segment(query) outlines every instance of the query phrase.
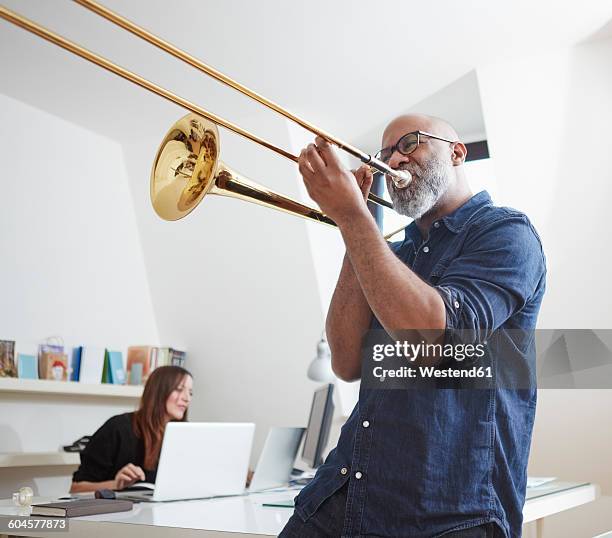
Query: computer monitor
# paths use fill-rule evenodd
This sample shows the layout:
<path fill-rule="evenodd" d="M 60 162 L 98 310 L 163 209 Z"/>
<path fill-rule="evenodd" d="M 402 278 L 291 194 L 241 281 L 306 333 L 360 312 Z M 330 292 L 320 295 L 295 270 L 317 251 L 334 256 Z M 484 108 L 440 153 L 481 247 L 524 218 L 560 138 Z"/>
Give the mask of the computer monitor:
<path fill-rule="evenodd" d="M 334 409 L 333 399 L 332 399 L 334 384 L 329 384 L 315 391 L 311 407 L 309 419 L 302 454 L 303 460 L 313 469 L 318 467 L 323 462 L 322 453 L 326 446 L 328 439 L 331 426 Z"/>

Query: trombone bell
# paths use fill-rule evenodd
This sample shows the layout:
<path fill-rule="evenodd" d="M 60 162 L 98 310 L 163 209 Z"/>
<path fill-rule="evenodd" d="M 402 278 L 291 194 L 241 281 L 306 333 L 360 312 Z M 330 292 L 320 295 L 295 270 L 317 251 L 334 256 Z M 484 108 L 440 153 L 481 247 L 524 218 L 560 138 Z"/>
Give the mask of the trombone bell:
<path fill-rule="evenodd" d="M 173 221 L 183 218 L 193 210 L 207 194 L 221 195 L 251 202 L 332 226 L 336 226 L 334 222 L 320 211 L 300 203 L 266 188 L 247 178 L 241 176 L 226 165 L 219 159 L 220 147 L 218 130 L 214 123 L 198 115 L 192 113 L 183 117 L 172 126 L 164 138 L 156 154 L 151 174 L 150 189 L 150 197 L 156 213 L 163 219 Z"/>
<path fill-rule="evenodd" d="M 213 186 L 219 159 L 219 135 L 215 124 L 194 114 L 188 114 L 175 123 L 166 134 L 155 156 L 151 175 L 150 188 L 151 201 L 156 212 L 161 218 L 171 221 L 183 218 L 196 207 Z"/>

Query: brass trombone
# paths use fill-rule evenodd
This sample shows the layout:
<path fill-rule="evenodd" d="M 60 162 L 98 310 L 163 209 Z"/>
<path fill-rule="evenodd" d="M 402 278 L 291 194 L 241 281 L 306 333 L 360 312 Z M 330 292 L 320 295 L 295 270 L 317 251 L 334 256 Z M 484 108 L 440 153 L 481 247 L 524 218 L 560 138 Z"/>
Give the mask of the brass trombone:
<path fill-rule="evenodd" d="M 192 113 L 178 120 L 169 130 L 158 150 L 151 175 L 151 201 L 158 215 L 167 220 L 177 220 L 191 212 L 208 193 L 233 197 L 260 204 L 334 226 L 334 222 L 321 212 L 272 191 L 234 172 L 219 159 L 219 143 L 218 124 L 295 162 L 299 159 L 292 154 L 189 101 L 76 44 L 20 15 L 0 6 L 0 17 L 117 75 L 187 109 Z M 323 131 L 174 46 L 92 0 L 73 0 L 76 2 L 227 85 L 252 98 L 344 150 L 376 170 L 388 174 L 399 187 L 406 186 L 410 179 L 403 171 L 395 170 L 370 155 Z M 392 204 L 370 193 L 369 200 L 379 205 L 392 208 Z"/>

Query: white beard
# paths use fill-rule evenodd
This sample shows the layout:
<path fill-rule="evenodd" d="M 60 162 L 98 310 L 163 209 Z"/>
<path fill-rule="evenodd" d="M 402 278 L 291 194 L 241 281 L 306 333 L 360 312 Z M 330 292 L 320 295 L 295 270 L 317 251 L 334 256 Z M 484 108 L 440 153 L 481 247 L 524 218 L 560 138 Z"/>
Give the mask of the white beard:
<path fill-rule="evenodd" d="M 391 181 L 387 180 L 387 187 L 393 204 L 394 210 L 398 213 L 414 219 L 418 219 L 432 209 L 446 191 L 449 185 L 452 171 L 450 163 L 443 161 L 434 155 L 422 167 L 415 163 L 411 163 L 403 168 L 409 171 L 413 177 L 412 182 L 405 189 L 396 189 Z"/>

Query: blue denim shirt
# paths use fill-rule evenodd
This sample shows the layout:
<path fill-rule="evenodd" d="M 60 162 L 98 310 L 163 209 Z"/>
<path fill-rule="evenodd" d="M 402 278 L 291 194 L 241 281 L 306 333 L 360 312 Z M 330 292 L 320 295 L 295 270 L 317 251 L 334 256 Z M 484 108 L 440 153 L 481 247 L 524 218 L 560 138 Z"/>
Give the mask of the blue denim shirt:
<path fill-rule="evenodd" d="M 315 513 L 323 501 L 348 482 L 348 489 L 343 536 L 430 537 L 495 521 L 508 537 L 520 537 L 526 484 L 526 472 L 536 401 L 535 387 L 519 390 L 495 387 L 484 389 L 394 390 L 367 389 L 362 382 L 358 403 L 342 429 L 338 444 L 318 470 L 313 481 L 302 490 L 296 500 L 296 513 L 305 521 Z M 514 209 L 494 206 L 487 192 L 481 191 L 452 213 L 433 223 L 425 242 L 414 222 L 406 228 L 404 241 L 390 245 L 398 257 L 418 275 L 438 290 L 445 303 L 447 329 L 466 329 L 490 332 L 503 328 L 534 329 L 545 286 L 545 260 L 539 237 L 527 217 Z M 371 327 L 381 328 L 375 318 Z"/>

